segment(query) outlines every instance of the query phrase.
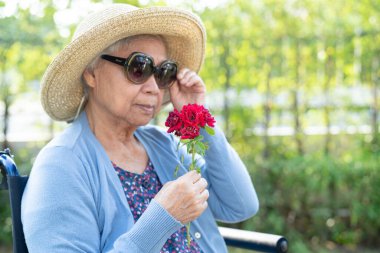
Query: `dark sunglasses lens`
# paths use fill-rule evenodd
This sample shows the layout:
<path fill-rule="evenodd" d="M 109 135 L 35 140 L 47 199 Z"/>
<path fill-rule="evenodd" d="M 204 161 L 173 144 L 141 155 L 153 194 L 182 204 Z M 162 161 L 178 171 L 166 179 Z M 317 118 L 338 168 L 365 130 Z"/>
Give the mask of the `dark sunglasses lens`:
<path fill-rule="evenodd" d="M 169 62 L 165 62 L 160 65 L 158 70 L 155 74 L 156 81 L 159 87 L 163 89 L 166 88 L 170 87 L 176 79 L 177 69 L 177 65 L 173 62 L 167 61 Z"/>
<path fill-rule="evenodd" d="M 142 83 L 146 81 L 150 76 L 153 72 L 153 63 L 151 59 L 143 55 L 134 55 L 136 56 L 132 56 L 132 57 L 128 63 L 128 66 L 126 70 L 126 73 L 129 80 L 135 83 Z"/>

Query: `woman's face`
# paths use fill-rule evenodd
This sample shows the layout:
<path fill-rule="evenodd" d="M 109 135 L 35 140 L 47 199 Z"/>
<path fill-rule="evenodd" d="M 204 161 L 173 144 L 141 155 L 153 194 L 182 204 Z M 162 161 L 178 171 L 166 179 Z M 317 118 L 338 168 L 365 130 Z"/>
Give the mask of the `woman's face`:
<path fill-rule="evenodd" d="M 93 115 L 98 115 L 104 113 L 113 120 L 129 126 L 137 127 L 148 124 L 151 119 L 159 112 L 162 102 L 164 90 L 159 89 L 153 75 L 145 82 L 141 84 L 134 84 L 126 78 L 123 67 L 108 61 L 100 60 L 98 66 L 94 69 L 93 73 L 85 73 L 85 77 L 87 82 L 90 87 L 89 102 L 89 109 L 94 111 Z M 154 38 L 137 38 L 129 43 L 121 49 L 109 54 L 114 56 L 126 58 L 133 52 L 141 52 L 151 56 L 154 60 L 155 66 L 167 59 L 165 47 L 162 41 Z"/>

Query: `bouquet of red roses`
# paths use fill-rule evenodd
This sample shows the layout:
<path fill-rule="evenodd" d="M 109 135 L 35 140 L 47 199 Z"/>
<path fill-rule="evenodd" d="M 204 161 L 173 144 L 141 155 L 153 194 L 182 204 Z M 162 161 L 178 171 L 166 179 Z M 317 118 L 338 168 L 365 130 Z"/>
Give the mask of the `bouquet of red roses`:
<path fill-rule="evenodd" d="M 175 108 L 174 111 L 170 112 L 165 124 L 168 128 L 168 134 L 173 132 L 182 139 L 193 139 L 197 138 L 200 134 L 200 129 L 203 128 L 210 134 L 213 134 L 213 129 L 215 122 L 215 120 L 208 110 L 201 105 L 193 104 L 189 104 L 184 106 L 180 112 Z"/>
<path fill-rule="evenodd" d="M 179 144 L 185 145 L 189 154 L 191 154 L 192 159 L 190 164 L 189 171 L 196 169 L 200 174 L 200 168 L 196 165 L 196 161 L 195 156 L 197 154 L 204 156 L 206 151 L 208 147 L 207 143 L 202 142 L 203 137 L 200 133 L 201 128 L 205 129 L 208 134 L 214 135 L 214 130 L 215 120 L 208 110 L 201 105 L 193 104 L 184 105 L 181 111 L 174 109 L 174 111 L 170 112 L 166 121 L 164 125 L 170 128 L 166 131 L 169 133 L 173 133 L 180 138 Z M 188 242 L 190 245 L 190 222 L 187 226 L 187 236 Z M 178 164 L 175 170 L 175 176 L 176 176 L 179 166 Z M 181 157 L 181 161 L 183 161 L 183 157 Z"/>
<path fill-rule="evenodd" d="M 184 105 L 181 111 L 174 109 L 174 111 L 170 112 L 168 117 L 165 123 L 165 126 L 169 127 L 167 133 L 173 133 L 180 138 L 180 143 L 186 145 L 188 153 L 192 155 L 192 162 L 189 170 L 197 169 L 199 173 L 199 168 L 196 167 L 195 160 L 195 154 L 198 154 L 204 156 L 207 149 L 208 148 L 207 143 L 202 142 L 203 137 L 200 133 L 200 129 L 204 128 L 209 135 L 214 135 L 214 130 L 215 120 L 208 110 L 201 105 L 193 104 Z"/>

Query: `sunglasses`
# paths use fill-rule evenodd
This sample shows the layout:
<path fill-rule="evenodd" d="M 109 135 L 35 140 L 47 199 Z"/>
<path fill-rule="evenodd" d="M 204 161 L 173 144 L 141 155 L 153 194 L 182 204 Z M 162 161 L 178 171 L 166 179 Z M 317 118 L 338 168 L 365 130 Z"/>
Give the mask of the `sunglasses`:
<path fill-rule="evenodd" d="M 176 79 L 177 71 L 177 64 L 173 61 L 167 60 L 163 62 L 157 66 L 154 65 L 154 61 L 152 57 L 143 53 L 139 52 L 134 52 L 126 58 L 117 57 L 105 54 L 100 56 L 103 59 L 119 65 L 123 66 L 125 74 L 129 81 L 135 84 L 141 84 L 148 80 L 153 74 L 157 84 L 160 89 L 166 89 L 170 87 Z"/>

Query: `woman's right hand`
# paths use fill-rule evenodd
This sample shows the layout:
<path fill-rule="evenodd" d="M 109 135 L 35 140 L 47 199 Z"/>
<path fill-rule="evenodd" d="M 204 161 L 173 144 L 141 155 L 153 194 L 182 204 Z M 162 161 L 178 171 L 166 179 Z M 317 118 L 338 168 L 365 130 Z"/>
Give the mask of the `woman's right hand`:
<path fill-rule="evenodd" d="M 191 171 L 173 181 L 167 182 L 157 194 L 154 199 L 172 215 L 177 220 L 183 224 L 185 224 L 194 220 L 201 215 L 208 205 L 207 202 L 209 195 L 207 188 L 207 182 L 200 174 L 195 171 Z"/>

